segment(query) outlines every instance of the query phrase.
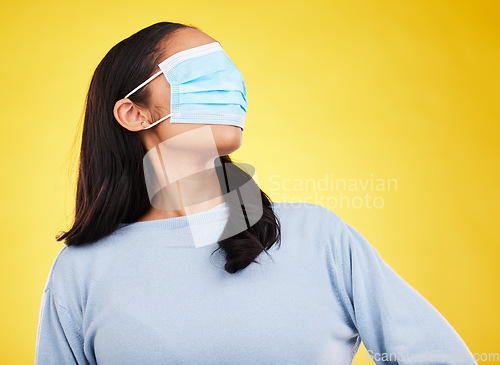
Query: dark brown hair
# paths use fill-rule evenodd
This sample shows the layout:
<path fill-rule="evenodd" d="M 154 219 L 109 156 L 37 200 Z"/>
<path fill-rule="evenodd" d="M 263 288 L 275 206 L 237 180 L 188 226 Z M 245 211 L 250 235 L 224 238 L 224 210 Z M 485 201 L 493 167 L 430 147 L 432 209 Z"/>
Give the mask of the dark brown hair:
<path fill-rule="evenodd" d="M 74 223 L 70 229 L 56 236 L 56 241 L 63 240 L 67 246 L 94 242 L 115 231 L 120 223 L 134 222 L 150 208 L 143 167 L 143 159 L 146 152 L 137 134 L 122 127 L 115 119 L 113 112 L 114 104 L 127 93 L 152 75 L 161 59 L 161 44 L 171 36 L 177 29 L 188 27 L 199 29 L 194 26 L 170 22 L 159 22 L 143 29 L 118 43 L 107 53 L 96 68 L 91 80 L 86 100 L 78 174 Z M 228 273 L 234 273 L 245 268 L 253 262 L 258 263 L 255 258 L 281 240 L 280 222 L 273 210 L 271 200 L 259 187 L 263 210 L 263 216 L 245 231 L 219 241 L 217 250 L 223 250 L 226 260 L 224 268 Z M 241 180 L 255 183 L 250 175 L 234 163 L 228 155 L 219 156 L 220 165 L 237 169 Z M 147 86 L 134 93 L 129 99 L 137 104 L 149 108 L 149 90 Z M 224 196 L 231 212 L 242 207 L 237 207 Z M 226 185 L 222 181 L 221 188 L 224 193 L 228 193 L 222 187 Z M 228 225 L 230 224 L 233 214 L 229 215 Z"/>

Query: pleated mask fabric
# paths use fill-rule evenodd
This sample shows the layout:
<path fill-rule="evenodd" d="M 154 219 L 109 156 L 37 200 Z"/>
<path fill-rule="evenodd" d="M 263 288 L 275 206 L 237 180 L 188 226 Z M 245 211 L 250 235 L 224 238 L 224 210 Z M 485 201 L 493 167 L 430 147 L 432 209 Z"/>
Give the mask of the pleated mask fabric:
<path fill-rule="evenodd" d="M 160 70 L 125 96 L 125 99 L 163 73 L 170 86 L 171 93 L 170 108 L 170 114 L 156 121 L 146 128 L 150 128 L 170 117 L 170 123 L 223 124 L 236 126 L 244 130 L 245 117 L 248 104 L 244 79 L 242 74 L 223 49 L 219 42 L 214 42 L 188 49 L 177 53 L 167 58 L 158 65 Z"/>

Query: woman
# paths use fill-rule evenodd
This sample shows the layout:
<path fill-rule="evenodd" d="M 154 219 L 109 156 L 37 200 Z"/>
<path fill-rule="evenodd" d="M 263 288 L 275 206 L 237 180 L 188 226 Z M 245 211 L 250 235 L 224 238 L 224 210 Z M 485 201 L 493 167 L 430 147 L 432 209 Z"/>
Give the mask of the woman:
<path fill-rule="evenodd" d="M 79 171 L 75 220 L 71 229 L 56 238 L 66 243 L 54 261 L 43 293 L 37 337 L 36 364 L 351 364 L 362 340 L 376 364 L 409 364 L 426 354 L 426 364 L 477 364 L 457 332 L 432 305 L 392 270 L 360 233 L 327 208 L 314 204 L 274 203 L 257 187 L 249 172 L 233 163 L 228 155 L 240 147 L 247 104 L 244 78 L 216 40 L 194 27 L 176 23 L 161 22 L 144 29 L 114 46 L 96 68 L 87 95 Z"/>

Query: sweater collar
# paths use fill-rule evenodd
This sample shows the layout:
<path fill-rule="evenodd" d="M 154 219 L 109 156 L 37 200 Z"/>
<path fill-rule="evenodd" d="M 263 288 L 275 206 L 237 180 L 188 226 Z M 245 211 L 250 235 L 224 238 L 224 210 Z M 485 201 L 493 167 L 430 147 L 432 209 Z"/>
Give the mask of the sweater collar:
<path fill-rule="evenodd" d="M 154 230 L 187 227 L 187 226 L 211 223 L 227 220 L 229 216 L 229 207 L 226 201 L 216 206 L 205 211 L 195 213 L 184 216 L 173 217 L 154 220 L 134 222 L 132 223 L 120 223 L 117 229 L 134 230 Z"/>

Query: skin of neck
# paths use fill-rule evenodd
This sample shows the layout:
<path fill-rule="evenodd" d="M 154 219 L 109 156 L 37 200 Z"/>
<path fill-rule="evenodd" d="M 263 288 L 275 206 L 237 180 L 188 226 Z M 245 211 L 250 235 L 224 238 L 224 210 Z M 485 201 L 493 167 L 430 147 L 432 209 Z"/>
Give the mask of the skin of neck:
<path fill-rule="evenodd" d="M 208 210 L 224 202 L 219 180 L 215 168 L 215 161 L 219 154 L 212 135 L 210 127 L 206 126 L 176 135 L 163 141 L 149 139 L 147 147 L 148 151 L 145 158 L 145 174 L 151 206 L 149 210 L 136 221 L 143 221 L 161 219 L 188 215 Z"/>

